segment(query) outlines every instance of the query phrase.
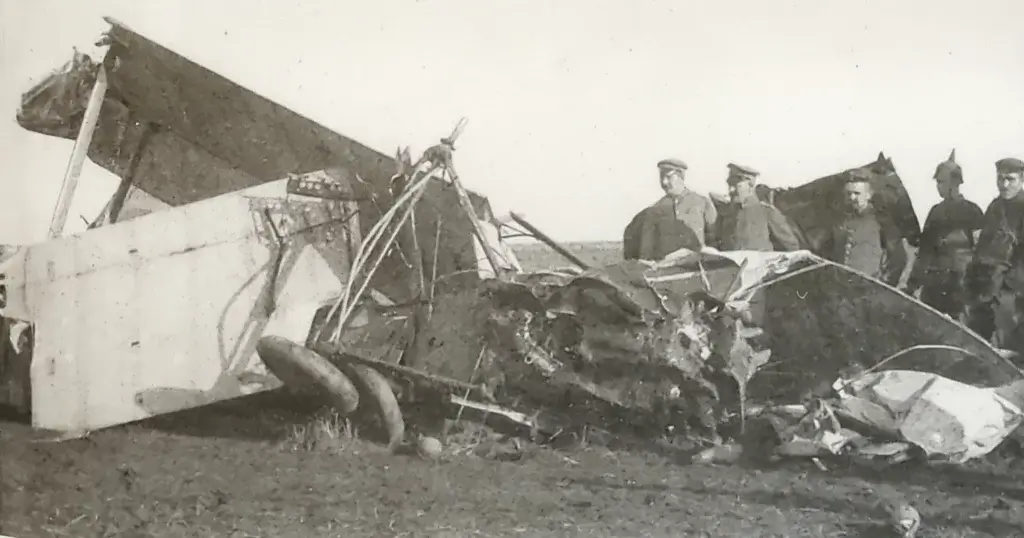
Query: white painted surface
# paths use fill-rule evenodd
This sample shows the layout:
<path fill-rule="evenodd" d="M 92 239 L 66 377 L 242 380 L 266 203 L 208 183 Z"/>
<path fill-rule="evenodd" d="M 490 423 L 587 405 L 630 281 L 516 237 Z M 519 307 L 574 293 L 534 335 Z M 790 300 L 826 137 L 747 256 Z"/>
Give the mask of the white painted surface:
<path fill-rule="evenodd" d="M 24 255 L 7 263 L 11 299 L 5 314 L 30 321 L 35 325 L 35 353 L 31 370 L 34 427 L 65 431 L 97 429 L 279 386 L 279 381 L 267 372 L 254 352 L 257 338 L 270 333 L 304 342 L 315 309 L 339 294 L 349 260 L 344 220 L 317 227 L 344 214 L 342 203 L 290 198 L 289 220 L 276 215 L 273 219 L 287 239 L 284 261 L 273 297 L 276 309 L 269 312 L 271 275 L 278 247 L 261 208 L 285 201 L 283 179 L 272 183 L 175 208 L 24 248 Z"/>

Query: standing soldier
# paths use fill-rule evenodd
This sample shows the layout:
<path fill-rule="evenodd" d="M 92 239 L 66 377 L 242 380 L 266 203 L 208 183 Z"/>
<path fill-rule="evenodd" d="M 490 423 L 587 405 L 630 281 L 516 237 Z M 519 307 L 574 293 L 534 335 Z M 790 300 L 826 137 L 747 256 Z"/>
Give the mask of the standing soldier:
<path fill-rule="evenodd" d="M 998 197 L 990 203 L 984 215 L 983 225 L 973 259 L 968 268 L 966 276 L 966 286 L 969 299 L 968 326 L 982 337 L 991 341 L 995 335 L 995 345 L 1006 348 L 1010 336 L 1006 330 L 997 331 L 995 311 L 1001 299 L 1012 299 L 1016 313 L 1024 312 L 1024 249 L 1018 248 L 1024 228 L 1024 162 L 1016 158 L 1005 158 L 996 162 Z"/>
<path fill-rule="evenodd" d="M 846 172 L 843 192 L 845 197 L 846 210 L 837 223 L 822 232 L 818 232 L 813 242 L 816 246 L 815 250 L 824 257 L 894 286 L 898 284 L 907 262 L 905 246 L 897 228 L 888 217 L 876 210 L 872 203 L 873 190 L 870 183 L 871 173 L 860 168 Z"/>
<path fill-rule="evenodd" d="M 760 201 L 755 192 L 755 184 L 760 172 L 746 166 L 730 163 L 728 167 L 729 172 L 726 180 L 731 200 L 719 218 L 717 237 L 721 251 L 793 251 L 801 249 L 800 242 L 784 215 L 770 204 Z M 765 290 L 759 290 L 750 299 L 751 322 L 755 325 L 763 325 L 767 307 Z"/>
<path fill-rule="evenodd" d="M 729 163 L 727 180 L 731 202 L 720 217 L 718 236 L 721 251 L 793 251 L 801 249 L 800 242 L 784 215 L 773 206 L 760 200 L 756 195 L 755 184 L 760 172 L 745 166 Z"/>
<path fill-rule="evenodd" d="M 685 185 L 686 163 L 678 159 L 665 159 L 658 163 L 661 186 L 667 195 L 637 214 L 625 229 L 623 240 L 623 251 L 625 259 L 660 260 L 670 253 L 683 248 L 698 250 L 712 241 L 717 212 L 710 199 L 688 189 Z"/>
<path fill-rule="evenodd" d="M 946 161 L 938 165 L 934 175 L 937 190 L 942 200 L 929 211 L 923 229 L 917 258 L 907 285 L 907 292 L 912 295 L 920 288 L 923 302 L 955 319 L 959 319 L 964 314 L 965 298 L 963 286 L 965 271 L 972 258 L 976 231 L 982 228 L 983 214 L 979 206 L 964 198 L 960 192 L 960 186 L 963 182 L 961 166 L 955 162 L 955 149 Z"/>

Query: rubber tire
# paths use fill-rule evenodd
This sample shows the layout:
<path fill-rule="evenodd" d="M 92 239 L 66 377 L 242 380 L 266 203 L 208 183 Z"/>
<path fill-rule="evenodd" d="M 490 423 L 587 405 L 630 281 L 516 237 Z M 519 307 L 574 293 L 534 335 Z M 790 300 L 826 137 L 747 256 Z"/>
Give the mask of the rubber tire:
<path fill-rule="evenodd" d="M 405 422 L 398 401 L 387 378 L 377 370 L 367 365 L 350 363 L 345 366 L 358 381 L 362 392 L 361 397 L 364 403 L 370 400 L 375 401 L 378 415 L 387 433 L 388 439 L 387 445 L 390 450 L 394 450 L 403 443 L 405 432 Z"/>
<path fill-rule="evenodd" d="M 265 336 L 258 341 L 256 351 L 269 370 L 287 386 L 299 388 L 314 384 L 326 390 L 334 405 L 341 411 L 342 415 L 349 415 L 358 407 L 360 398 L 359 391 L 347 375 L 320 354 L 301 345 L 279 336 Z"/>

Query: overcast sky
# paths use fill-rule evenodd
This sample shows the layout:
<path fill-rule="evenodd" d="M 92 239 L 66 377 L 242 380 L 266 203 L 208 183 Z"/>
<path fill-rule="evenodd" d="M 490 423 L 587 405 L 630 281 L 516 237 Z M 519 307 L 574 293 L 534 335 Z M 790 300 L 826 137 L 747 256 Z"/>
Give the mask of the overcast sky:
<path fill-rule="evenodd" d="M 390 154 L 397 145 L 411 145 L 415 154 L 449 132 L 462 115 L 469 118 L 455 161 L 467 185 L 489 196 L 498 211 L 518 210 L 553 237 L 564 240 L 617 239 L 631 215 L 660 196 L 655 161 L 671 155 L 687 160 L 694 189 L 723 191 L 727 162 L 736 161 L 761 170 L 765 184 L 791 186 L 873 160 L 880 150 L 892 157 L 922 217 L 937 199 L 930 175 L 955 146 L 966 175 L 965 193 L 984 208 L 994 195 L 994 161 L 1009 154 L 1024 158 L 1024 6 L 1021 0 L 931 1 L 723 0 L 716 1 L 480 0 L 273 1 L 0 0 L 0 201 L 0 243 L 43 241 L 73 142 L 27 133 L 13 121 L 21 92 L 71 57 L 72 47 L 91 52 L 110 15 L 157 42 L 261 94 L 350 137 Z M 68 222 L 80 230 L 80 214 L 93 218 L 116 185 L 111 176 L 89 162 Z"/>

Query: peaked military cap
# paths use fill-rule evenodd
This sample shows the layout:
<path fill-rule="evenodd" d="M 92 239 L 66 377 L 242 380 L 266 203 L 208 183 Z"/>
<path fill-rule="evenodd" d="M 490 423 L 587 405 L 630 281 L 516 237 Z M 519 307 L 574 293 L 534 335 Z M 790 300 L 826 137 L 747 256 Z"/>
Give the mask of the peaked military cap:
<path fill-rule="evenodd" d="M 688 166 L 683 160 L 675 158 L 667 158 L 669 159 L 664 159 L 658 162 L 657 167 L 662 170 L 687 170 Z"/>
<path fill-rule="evenodd" d="M 997 171 L 1016 172 L 1024 172 L 1024 162 L 1017 158 L 1005 158 L 996 162 L 996 167 Z"/>
<path fill-rule="evenodd" d="M 734 163 L 730 163 L 726 166 L 729 170 L 729 174 L 726 182 L 731 183 L 744 180 L 755 180 L 760 174 L 758 171 L 750 167 Z"/>

